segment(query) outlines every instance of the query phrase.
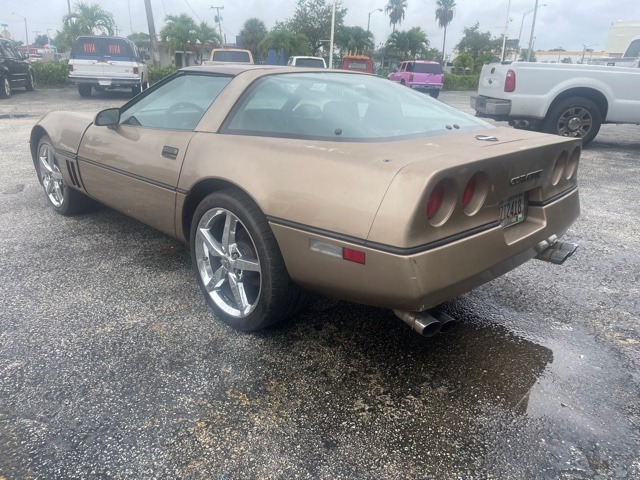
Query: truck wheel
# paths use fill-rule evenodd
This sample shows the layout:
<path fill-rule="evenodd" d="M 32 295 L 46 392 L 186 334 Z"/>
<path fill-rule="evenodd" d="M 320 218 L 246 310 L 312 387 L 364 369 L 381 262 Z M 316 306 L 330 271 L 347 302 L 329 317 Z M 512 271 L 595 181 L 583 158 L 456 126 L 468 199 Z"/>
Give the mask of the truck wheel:
<path fill-rule="evenodd" d="M 572 97 L 561 101 L 549 111 L 543 125 L 543 131 L 549 133 L 569 137 L 573 137 L 582 138 L 584 147 L 593 140 L 599 131 L 602 121 L 602 116 L 600 110 L 591 100 L 581 97 Z"/>
<path fill-rule="evenodd" d="M 85 97 L 89 97 L 91 96 L 91 92 L 92 86 L 88 84 L 78 84 L 78 89 L 80 96 Z"/>
<path fill-rule="evenodd" d="M 9 78 L 5 76 L 6 77 L 0 77 L 0 98 L 9 98 L 11 95 L 11 88 Z"/>
<path fill-rule="evenodd" d="M 440 90 L 432 90 L 428 92 L 432 98 L 437 99 L 439 95 Z"/>

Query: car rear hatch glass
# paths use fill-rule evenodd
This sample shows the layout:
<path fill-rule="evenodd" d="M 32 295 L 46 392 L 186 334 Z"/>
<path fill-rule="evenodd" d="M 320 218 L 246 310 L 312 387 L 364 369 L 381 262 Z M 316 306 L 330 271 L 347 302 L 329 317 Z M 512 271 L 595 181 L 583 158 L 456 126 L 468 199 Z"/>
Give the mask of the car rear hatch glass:
<path fill-rule="evenodd" d="M 234 51 L 224 51 L 215 51 L 212 60 L 214 61 L 223 62 L 246 63 L 251 63 L 251 61 L 248 52 Z"/>
<path fill-rule="evenodd" d="M 414 73 L 442 74 L 443 73 L 440 65 L 436 63 L 432 64 L 416 63 L 414 66 Z"/>

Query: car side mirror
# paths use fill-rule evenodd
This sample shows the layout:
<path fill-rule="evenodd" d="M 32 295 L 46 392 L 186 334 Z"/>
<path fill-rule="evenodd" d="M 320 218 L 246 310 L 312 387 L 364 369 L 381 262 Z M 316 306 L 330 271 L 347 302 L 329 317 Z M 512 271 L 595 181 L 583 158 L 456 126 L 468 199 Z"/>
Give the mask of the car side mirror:
<path fill-rule="evenodd" d="M 110 126 L 118 124 L 120 120 L 121 112 L 120 108 L 111 108 L 100 111 L 97 115 L 94 120 L 94 124 L 97 126 Z"/>
<path fill-rule="evenodd" d="M 24 53 L 23 55 L 22 53 L 22 58 L 23 60 L 27 60 L 30 56 L 29 53 Z"/>

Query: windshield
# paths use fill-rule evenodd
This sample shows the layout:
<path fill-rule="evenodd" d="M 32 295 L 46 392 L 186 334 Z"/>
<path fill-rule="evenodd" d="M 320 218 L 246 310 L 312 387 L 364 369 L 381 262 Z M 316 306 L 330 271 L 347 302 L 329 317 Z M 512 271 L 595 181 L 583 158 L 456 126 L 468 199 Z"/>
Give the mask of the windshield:
<path fill-rule="evenodd" d="M 300 73 L 271 75 L 262 78 L 252 85 L 232 113 L 222 130 L 228 133 L 313 138 L 331 140 L 382 140 L 450 134 L 463 130 L 493 128 L 485 122 L 433 99 L 429 96 L 374 76 L 329 72 L 325 73 Z"/>

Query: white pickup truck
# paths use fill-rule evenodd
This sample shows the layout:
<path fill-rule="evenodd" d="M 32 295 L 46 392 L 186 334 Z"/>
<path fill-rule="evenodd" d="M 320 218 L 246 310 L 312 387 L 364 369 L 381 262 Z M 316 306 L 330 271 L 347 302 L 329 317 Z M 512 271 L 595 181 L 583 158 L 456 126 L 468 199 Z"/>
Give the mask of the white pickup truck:
<path fill-rule="evenodd" d="M 581 137 L 585 146 L 595 137 L 603 123 L 640 124 L 640 68 L 609 66 L 534 63 L 529 62 L 493 63 L 485 65 L 481 71 L 477 96 L 471 96 L 471 106 L 479 116 L 507 122 L 513 127 L 547 132 L 570 137 Z"/>

